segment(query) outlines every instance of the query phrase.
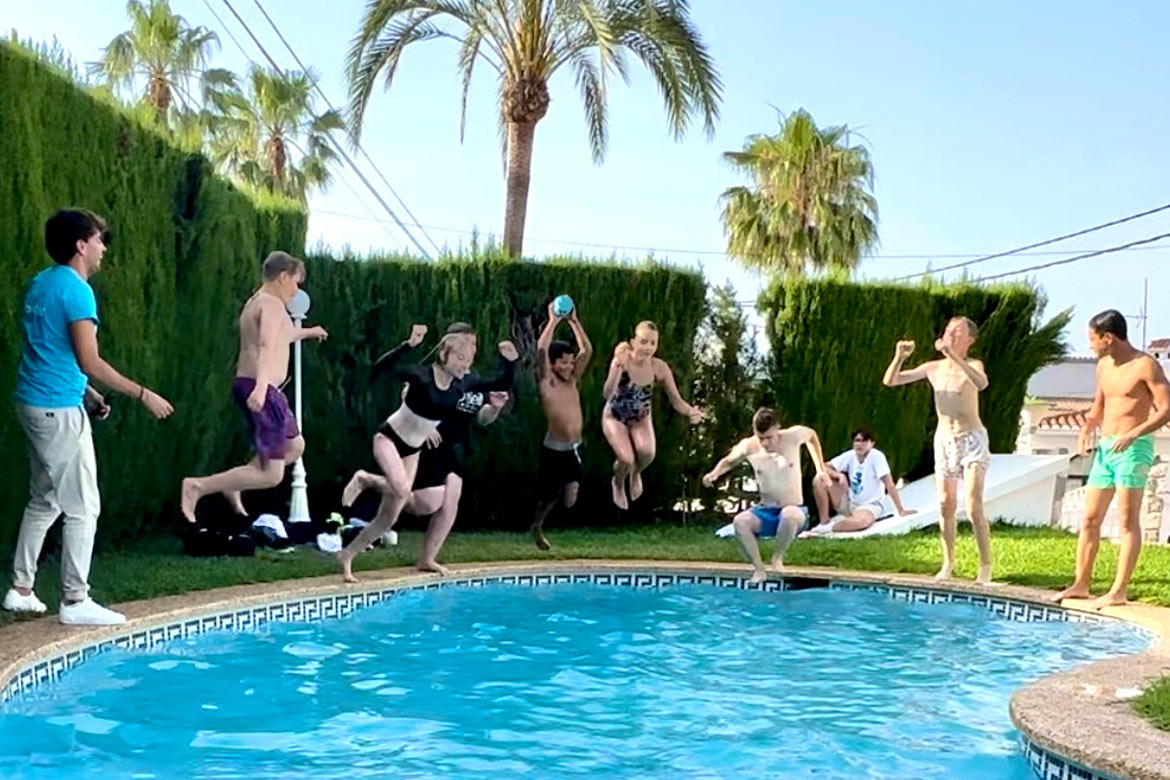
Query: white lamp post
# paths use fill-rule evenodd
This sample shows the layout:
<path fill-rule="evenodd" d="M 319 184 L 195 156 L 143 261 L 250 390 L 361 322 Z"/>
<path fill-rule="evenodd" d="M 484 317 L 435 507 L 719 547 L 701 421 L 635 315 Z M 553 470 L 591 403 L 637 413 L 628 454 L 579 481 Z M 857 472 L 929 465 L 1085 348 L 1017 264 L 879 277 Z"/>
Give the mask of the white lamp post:
<path fill-rule="evenodd" d="M 307 493 L 306 471 L 304 467 L 302 454 L 293 465 L 292 489 L 288 522 L 293 523 L 310 521 Z M 298 428 L 304 433 L 302 409 L 302 362 L 301 341 L 297 340 L 294 345 L 294 377 L 295 387 L 294 410 Z M 287 306 L 296 327 L 301 327 L 310 307 L 310 296 L 303 290 L 299 290 Z"/>

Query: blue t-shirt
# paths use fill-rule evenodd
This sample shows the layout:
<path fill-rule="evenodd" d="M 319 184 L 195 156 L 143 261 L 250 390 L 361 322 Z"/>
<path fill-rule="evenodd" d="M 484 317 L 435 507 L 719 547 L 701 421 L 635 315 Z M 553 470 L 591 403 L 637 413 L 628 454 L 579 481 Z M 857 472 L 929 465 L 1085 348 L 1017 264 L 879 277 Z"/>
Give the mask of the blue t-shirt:
<path fill-rule="evenodd" d="M 17 374 L 15 401 L 24 405 L 51 408 L 70 408 L 82 405 L 87 380 L 76 359 L 70 335 L 70 324 L 80 320 L 98 321 L 96 301 L 92 288 L 73 268 L 63 265 L 55 265 L 37 274 L 30 285 L 24 301 L 23 316 L 24 346 Z"/>

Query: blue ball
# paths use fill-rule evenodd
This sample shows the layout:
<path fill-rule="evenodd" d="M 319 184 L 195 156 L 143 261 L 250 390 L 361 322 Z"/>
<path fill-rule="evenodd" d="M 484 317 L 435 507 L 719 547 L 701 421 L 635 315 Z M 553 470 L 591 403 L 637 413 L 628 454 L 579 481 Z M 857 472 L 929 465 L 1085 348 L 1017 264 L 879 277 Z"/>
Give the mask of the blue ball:
<path fill-rule="evenodd" d="M 568 295 L 562 294 L 556 297 L 552 304 L 554 314 L 560 317 L 564 317 L 571 313 L 574 307 L 572 299 Z"/>

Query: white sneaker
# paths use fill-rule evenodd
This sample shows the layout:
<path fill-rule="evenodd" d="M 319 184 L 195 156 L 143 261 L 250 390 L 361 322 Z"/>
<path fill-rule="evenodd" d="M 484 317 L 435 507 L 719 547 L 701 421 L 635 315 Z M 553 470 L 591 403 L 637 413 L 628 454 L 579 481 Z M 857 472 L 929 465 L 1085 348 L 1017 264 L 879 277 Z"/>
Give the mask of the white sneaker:
<path fill-rule="evenodd" d="M 126 619 L 124 615 L 99 605 L 91 599 L 87 598 L 83 601 L 73 604 L 62 603 L 59 612 L 60 623 L 68 625 L 116 625 L 125 623 Z"/>
<path fill-rule="evenodd" d="M 45 612 L 47 608 L 45 604 L 38 599 L 34 592 L 26 596 L 19 593 L 15 588 L 11 588 L 6 594 L 3 603 L 3 609 L 16 612 L 30 612 L 41 613 Z"/>

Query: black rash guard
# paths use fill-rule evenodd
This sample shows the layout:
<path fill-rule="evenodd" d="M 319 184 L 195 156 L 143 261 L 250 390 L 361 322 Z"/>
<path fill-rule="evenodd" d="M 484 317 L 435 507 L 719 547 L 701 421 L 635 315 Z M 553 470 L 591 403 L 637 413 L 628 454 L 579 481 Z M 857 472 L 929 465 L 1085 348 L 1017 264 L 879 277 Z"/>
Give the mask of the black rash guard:
<path fill-rule="evenodd" d="M 403 342 L 377 359 L 372 367 L 376 373 L 390 372 L 391 377 L 407 381 L 407 391 L 403 403 L 417 416 L 436 423 L 444 420 L 456 409 L 465 394 L 481 394 L 494 391 L 507 392 L 513 387 L 515 374 L 515 361 L 505 360 L 500 374 L 493 379 L 485 380 L 469 373 L 460 379 L 453 379 L 446 391 L 436 387 L 432 365 L 400 365 L 400 359 L 413 348 L 408 342 Z"/>

